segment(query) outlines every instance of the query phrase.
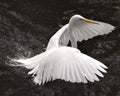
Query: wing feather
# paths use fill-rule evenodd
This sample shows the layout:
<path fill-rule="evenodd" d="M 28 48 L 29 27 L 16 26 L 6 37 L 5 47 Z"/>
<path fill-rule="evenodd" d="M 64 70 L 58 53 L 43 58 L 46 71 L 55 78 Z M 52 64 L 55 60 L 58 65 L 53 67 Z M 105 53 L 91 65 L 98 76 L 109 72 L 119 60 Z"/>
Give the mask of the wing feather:
<path fill-rule="evenodd" d="M 39 84 L 44 84 L 46 82 L 57 79 L 61 79 L 66 81 L 75 82 L 80 82 L 87 83 L 88 81 L 92 82 L 97 81 L 99 81 L 99 78 L 97 76 L 103 77 L 103 74 L 100 72 L 106 73 L 106 70 L 104 69 L 108 68 L 102 63 L 80 52 L 78 49 L 70 47 L 67 47 L 63 46 L 65 47 L 54 48 L 47 51 L 41 54 L 44 54 L 40 60 L 37 59 L 36 61 L 35 59 L 29 63 L 34 64 L 35 64 L 32 69 L 29 73 L 29 74 L 33 74 L 34 78 L 34 81 Z M 37 58 L 41 57 L 41 55 L 37 55 L 37 57 L 33 57 L 29 59 Z M 29 64 L 27 68 L 29 69 L 29 65 L 31 67 Z M 22 65 L 26 67 L 24 64 Z M 23 63 L 22 61 L 21 63 Z"/>
<path fill-rule="evenodd" d="M 61 41 L 63 45 L 67 45 L 70 39 L 70 34 L 72 34 L 73 35 L 76 40 L 77 41 L 81 41 L 90 39 L 96 36 L 101 35 L 107 34 L 111 32 L 112 32 L 112 29 L 113 31 L 115 27 L 110 24 L 102 22 L 97 21 L 96 20 L 97 24 L 89 23 L 84 21 L 84 22 L 79 21 L 78 23 L 73 26 L 72 27 L 72 33 L 70 31 L 69 33 L 67 29 L 65 33 L 64 31 L 61 37 L 60 36 L 60 41 Z M 69 24 L 67 28 L 68 30 L 69 28 Z"/>

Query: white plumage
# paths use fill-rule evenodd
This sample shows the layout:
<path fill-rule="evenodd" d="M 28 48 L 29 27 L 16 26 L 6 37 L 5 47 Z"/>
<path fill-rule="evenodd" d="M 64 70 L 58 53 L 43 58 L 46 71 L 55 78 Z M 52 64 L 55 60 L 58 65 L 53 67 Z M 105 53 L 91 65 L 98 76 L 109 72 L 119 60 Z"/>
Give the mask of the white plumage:
<path fill-rule="evenodd" d="M 70 42 L 73 43 L 74 43 L 77 44 L 77 40 L 78 41 L 81 41 L 90 39 L 96 36 L 101 35 L 107 34 L 111 32 L 112 32 L 112 31 L 115 27 L 107 23 L 97 21 L 89 20 L 81 16 L 77 15 L 76 15 L 72 17 L 69 22 L 69 25 L 67 24 L 64 26 L 66 30 L 65 31 L 60 38 L 60 40 L 61 44 L 66 45 L 67 45 L 69 40 L 74 42 Z M 74 46 L 74 44 L 73 45 L 73 47 L 78 47 L 76 46 L 78 45 Z M 74 38 L 71 38 L 72 37 Z"/>
<path fill-rule="evenodd" d="M 75 15 L 70 19 L 69 23 L 64 26 L 53 35 L 50 40 L 47 47 L 46 51 L 33 57 L 26 59 L 12 60 L 16 62 L 22 63 L 21 65 L 31 70 L 28 74 L 33 74 L 34 82 L 39 84 L 43 84 L 46 82 L 57 79 L 61 79 L 66 81 L 75 82 L 80 82 L 87 83 L 88 81 L 92 82 L 97 81 L 99 81 L 99 77 L 98 79 L 97 75 L 103 78 L 103 74 L 101 72 L 107 73 L 106 72 L 107 67 L 102 63 L 82 53 L 77 49 L 76 50 L 77 45 L 77 41 L 87 40 L 96 36 L 110 33 L 114 28 L 115 27 L 111 25 L 106 23 L 90 20 L 87 19 L 79 15 Z M 65 45 L 67 45 L 70 39 L 72 46 L 73 47 L 68 47 Z"/>

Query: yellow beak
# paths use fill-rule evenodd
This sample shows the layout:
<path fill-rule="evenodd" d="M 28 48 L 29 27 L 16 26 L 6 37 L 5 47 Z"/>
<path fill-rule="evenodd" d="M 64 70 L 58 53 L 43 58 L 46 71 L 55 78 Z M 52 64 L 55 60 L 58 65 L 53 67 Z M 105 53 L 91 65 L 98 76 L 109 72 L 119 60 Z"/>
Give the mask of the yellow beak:
<path fill-rule="evenodd" d="M 89 23 L 98 24 L 100 24 L 96 21 L 84 18 L 83 19 L 83 20 Z"/>

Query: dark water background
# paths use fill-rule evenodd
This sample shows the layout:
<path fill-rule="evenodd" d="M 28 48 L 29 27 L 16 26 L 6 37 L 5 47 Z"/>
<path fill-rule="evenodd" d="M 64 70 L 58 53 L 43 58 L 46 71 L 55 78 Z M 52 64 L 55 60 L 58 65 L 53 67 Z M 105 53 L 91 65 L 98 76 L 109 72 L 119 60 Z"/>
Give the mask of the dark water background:
<path fill-rule="evenodd" d="M 0 0 L 0 96 L 120 96 L 120 25 L 120 0 Z M 11 63 L 8 58 L 15 58 L 30 57 L 40 53 L 45 50 L 45 48 L 49 39 L 59 28 L 59 24 L 66 24 L 71 16 L 75 14 L 80 14 L 85 17 L 106 22 L 112 24 L 117 27 L 110 35 L 99 36 L 87 41 L 78 42 L 79 48 L 82 52 L 91 56 L 99 60 L 109 67 L 108 74 L 105 74 L 105 78 L 100 78 L 100 82 L 91 83 L 85 84 L 80 84 L 67 82 L 60 80 L 56 80 L 52 82 L 49 82 L 44 85 L 40 86 L 33 84 L 31 76 L 27 75 L 28 70 L 20 67 L 15 67 L 7 66 Z"/>

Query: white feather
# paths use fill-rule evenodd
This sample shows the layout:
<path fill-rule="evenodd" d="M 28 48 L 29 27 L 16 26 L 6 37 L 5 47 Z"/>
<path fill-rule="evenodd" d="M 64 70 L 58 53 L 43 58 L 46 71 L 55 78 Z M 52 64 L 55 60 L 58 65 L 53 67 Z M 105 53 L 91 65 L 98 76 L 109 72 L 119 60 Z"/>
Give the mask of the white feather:
<path fill-rule="evenodd" d="M 82 21 L 77 21 L 75 25 L 73 26 L 72 27 L 72 33 L 70 33 L 68 34 L 72 34 L 76 40 L 77 41 L 81 41 L 90 39 L 96 36 L 101 35 L 107 34 L 111 32 L 112 32 L 112 31 L 115 27 L 107 23 L 96 21 L 98 24 L 89 23 L 84 21 L 80 22 Z M 69 38 L 70 35 L 67 35 L 68 33 L 66 35 L 66 32 L 63 32 L 63 36 L 62 34 L 60 40 L 61 41 L 63 45 L 67 45 L 69 40 L 70 40 L 70 36 Z M 66 30 L 67 30 L 72 26 L 68 26 L 67 28 L 66 26 Z"/>
<path fill-rule="evenodd" d="M 31 67 L 30 63 L 31 64 L 34 64 L 37 65 L 32 68 L 32 71 L 29 72 L 29 74 L 34 74 L 34 81 L 39 84 L 44 84 L 46 82 L 57 79 L 62 79 L 66 81 L 75 82 L 80 82 L 87 83 L 87 81 L 93 82 L 96 81 L 94 80 L 99 81 L 98 77 L 96 75 L 103 77 L 102 73 L 100 72 L 107 72 L 103 69 L 105 68 L 107 68 L 107 67 L 100 62 L 82 53 L 78 50 L 74 48 L 66 47 L 58 47 L 60 48 L 55 48 L 51 49 L 46 52 L 42 53 L 43 56 L 39 55 L 36 56 L 31 58 L 31 59 L 35 58 L 40 58 L 38 62 L 38 59 L 30 60 L 31 61 L 27 68 Z M 47 56 L 46 54 L 47 52 Z M 21 63 L 23 63 L 22 61 Z M 104 66 L 104 68 L 102 67 Z"/>

